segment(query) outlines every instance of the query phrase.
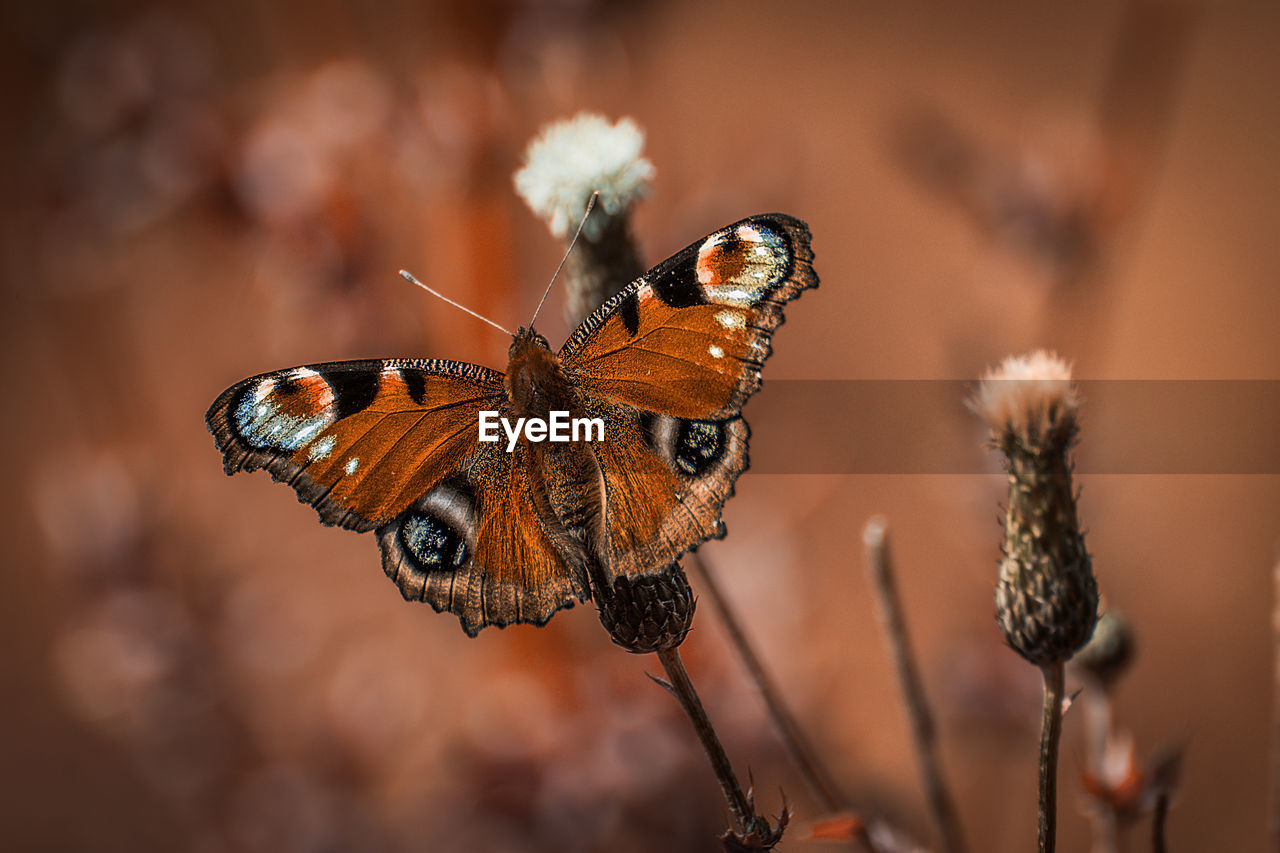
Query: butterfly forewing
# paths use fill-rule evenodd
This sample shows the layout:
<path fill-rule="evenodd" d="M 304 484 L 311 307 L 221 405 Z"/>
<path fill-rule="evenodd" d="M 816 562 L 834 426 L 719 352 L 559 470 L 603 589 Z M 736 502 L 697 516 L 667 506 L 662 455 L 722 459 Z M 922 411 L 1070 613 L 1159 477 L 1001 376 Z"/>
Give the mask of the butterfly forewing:
<path fill-rule="evenodd" d="M 475 446 L 478 411 L 497 407 L 502 398 L 501 374 L 479 366 L 447 361 L 374 360 L 331 363 L 278 371 L 247 379 L 226 390 L 205 416 L 223 456 L 227 473 L 264 468 L 296 490 L 300 499 L 314 506 L 325 523 L 365 532 L 389 522 L 451 472 Z"/>
<path fill-rule="evenodd" d="M 805 289 L 816 286 L 807 227 L 800 221 L 779 213 L 745 219 L 693 244 L 635 281 L 584 321 L 559 354 L 567 376 L 592 393 L 651 412 L 693 419 L 722 419 L 737 415 L 748 397 L 759 387 L 761 367 L 770 354 L 771 333 L 783 322 L 783 306 Z"/>

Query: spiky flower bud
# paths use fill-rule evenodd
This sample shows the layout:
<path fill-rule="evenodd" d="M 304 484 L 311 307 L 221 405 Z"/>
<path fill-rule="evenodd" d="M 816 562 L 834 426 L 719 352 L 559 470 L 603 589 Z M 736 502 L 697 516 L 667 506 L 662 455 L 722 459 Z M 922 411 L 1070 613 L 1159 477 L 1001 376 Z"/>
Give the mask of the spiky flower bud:
<path fill-rule="evenodd" d="M 1127 619 L 1113 610 L 1107 610 L 1100 615 L 1090 640 L 1072 659 L 1073 666 L 1105 688 L 1109 688 L 1127 669 L 1132 661 L 1135 649 L 1132 630 Z"/>
<path fill-rule="evenodd" d="M 1042 667 L 1065 661 L 1089 639 L 1097 619 L 1098 595 L 1090 559 L 1080 530 L 1072 482 L 1070 451 L 1078 432 L 1077 415 L 1080 402 L 1066 363 L 1050 353 L 1039 351 L 1026 356 L 1009 358 L 984 376 L 969 406 L 990 426 L 993 445 L 1004 454 L 1009 478 L 1009 494 L 1004 520 L 1003 554 L 995 596 L 997 621 L 1008 643 L 1029 662 Z"/>
<path fill-rule="evenodd" d="M 581 113 L 571 119 L 547 125 L 525 151 L 525 164 L 515 175 L 516 189 L 531 209 L 546 221 L 553 235 L 568 239 L 582 216 L 593 192 L 600 192 L 598 208 L 583 225 L 581 246 L 568 257 L 565 274 L 569 292 L 564 315 L 572 327 L 643 272 L 628 225 L 631 206 L 646 194 L 655 167 L 641 155 L 645 135 L 634 121 L 625 117 L 614 124 L 597 114 Z"/>
<path fill-rule="evenodd" d="M 600 599 L 600 619 L 614 643 L 633 653 L 650 653 L 675 647 L 682 643 L 691 625 L 694 609 L 693 594 L 681 567 L 673 561 L 659 574 L 635 576 L 619 576 L 614 581 L 611 595 Z"/>

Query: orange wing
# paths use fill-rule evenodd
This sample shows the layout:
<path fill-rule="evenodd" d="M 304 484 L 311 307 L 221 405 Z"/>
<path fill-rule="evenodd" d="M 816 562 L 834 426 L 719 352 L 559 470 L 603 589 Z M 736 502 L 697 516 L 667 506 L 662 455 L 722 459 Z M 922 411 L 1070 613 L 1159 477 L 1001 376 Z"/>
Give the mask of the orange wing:
<path fill-rule="evenodd" d="M 737 222 L 684 249 L 637 280 L 589 316 L 561 350 L 560 359 L 569 380 L 596 395 L 647 411 L 684 418 L 721 420 L 738 414 L 746 400 L 759 388 L 761 368 L 771 352 L 770 337 L 782 322 L 785 304 L 816 284 L 807 225 L 783 214 L 767 214 Z"/>
<path fill-rule="evenodd" d="M 478 411 L 497 408 L 503 398 L 501 374 L 476 365 L 436 360 L 369 360 L 331 363 L 272 372 L 245 380 L 224 391 L 205 415 L 229 474 L 263 468 L 296 490 L 300 500 L 314 506 L 324 523 L 364 532 L 388 523 L 451 471 L 476 444 Z"/>
<path fill-rule="evenodd" d="M 528 445 L 522 441 L 509 455 L 499 444 L 478 444 L 454 474 L 432 488 L 397 519 L 377 531 L 386 574 L 397 582 L 405 599 L 427 601 L 438 611 L 452 611 L 460 617 L 464 630 L 473 637 L 486 625 L 504 626 L 515 623 L 544 624 L 558 610 L 590 597 L 590 587 L 580 563 L 568 566 L 564 554 L 574 558 L 578 552 L 556 548 L 557 527 L 554 518 L 538 511 Z"/>
<path fill-rule="evenodd" d="M 604 515 L 609 567 L 615 575 L 654 572 L 707 539 L 724 535 L 719 512 L 748 464 L 747 446 L 750 430 L 739 414 L 744 403 L 760 387 L 762 366 L 771 352 L 771 333 L 782 324 L 785 304 L 816 284 L 808 227 L 797 219 L 780 214 L 766 214 L 731 225 L 690 246 L 635 281 L 588 318 L 560 351 L 565 373 L 587 399 L 586 408 L 606 420 L 606 442 L 592 446 L 603 474 L 606 498 Z"/>
<path fill-rule="evenodd" d="M 601 470 L 604 488 L 605 568 L 608 576 L 643 574 L 657 571 L 709 538 L 722 538 L 725 531 L 719 515 L 724 504 L 733 494 L 735 481 L 748 465 L 747 449 L 750 430 L 744 418 L 735 417 L 720 421 L 692 420 L 648 413 L 626 406 L 597 401 L 596 415 L 606 417 L 606 441 L 592 445 Z"/>

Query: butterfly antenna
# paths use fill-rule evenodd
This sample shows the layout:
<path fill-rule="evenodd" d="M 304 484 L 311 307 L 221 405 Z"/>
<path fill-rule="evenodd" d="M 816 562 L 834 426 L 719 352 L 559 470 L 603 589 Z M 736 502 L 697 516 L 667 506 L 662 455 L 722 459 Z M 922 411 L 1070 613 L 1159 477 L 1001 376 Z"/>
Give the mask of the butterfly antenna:
<path fill-rule="evenodd" d="M 567 260 L 582 231 L 584 226 L 598 199 L 599 191 L 593 191 L 577 229 L 560 263 L 552 277 L 539 303 L 529 324 L 531 329 L 557 277 Z"/>
<path fill-rule="evenodd" d="M 408 271 L 401 269 L 398 273 L 411 283 L 420 287 L 451 305 L 485 322 L 510 336 L 515 337 L 513 333 L 495 322 L 464 306 L 452 300 L 418 280 Z"/>

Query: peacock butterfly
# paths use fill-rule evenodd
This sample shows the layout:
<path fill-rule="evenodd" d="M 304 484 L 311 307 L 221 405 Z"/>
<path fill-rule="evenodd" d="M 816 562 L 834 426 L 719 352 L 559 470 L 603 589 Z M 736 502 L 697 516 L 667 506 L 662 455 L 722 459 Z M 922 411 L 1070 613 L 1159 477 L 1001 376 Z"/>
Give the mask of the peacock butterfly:
<path fill-rule="evenodd" d="M 447 360 L 394 359 L 335 362 L 264 373 L 232 385 L 217 398 L 205 417 L 229 474 L 264 468 L 316 509 L 323 523 L 377 534 L 385 571 L 406 597 L 455 613 L 471 637 L 486 625 L 543 624 L 557 611 L 610 589 L 615 578 L 655 573 L 707 539 L 724 537 L 721 509 L 747 465 L 748 427 L 739 412 L 759 386 L 773 331 L 782 324 L 785 304 L 816 284 L 808 226 L 784 214 L 764 214 L 735 223 L 686 248 L 637 279 L 585 319 L 556 355 L 537 331 L 524 327 L 512 338 L 506 374 L 477 365 Z M 551 421 L 553 412 L 604 423 L 603 440 L 591 441 L 590 429 L 576 441 L 482 441 L 481 414 Z"/>

